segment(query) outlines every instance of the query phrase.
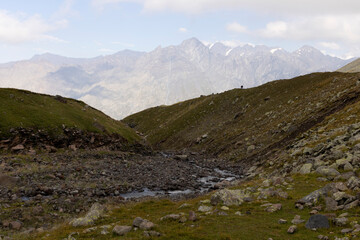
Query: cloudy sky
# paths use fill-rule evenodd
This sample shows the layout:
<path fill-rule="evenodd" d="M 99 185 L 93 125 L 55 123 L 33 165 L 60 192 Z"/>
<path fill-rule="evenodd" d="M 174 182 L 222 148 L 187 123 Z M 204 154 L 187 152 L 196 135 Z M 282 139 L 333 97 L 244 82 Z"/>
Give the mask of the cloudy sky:
<path fill-rule="evenodd" d="M 263 44 L 274 47 L 281 47 L 291 52 L 304 45 L 311 45 L 328 54 L 346 58 L 352 56 L 360 56 L 360 0 L 304 0 L 300 1 L 280 0 L 50 0 L 13 0 L 0 2 L 0 62 L 5 62 L 29 58 L 36 54 L 48 52 L 71 57 L 90 57 L 109 54 L 125 49 L 144 51 L 150 51 L 159 46 L 177 45 L 182 41 L 191 37 L 195 37 L 206 43 L 221 41 L 229 45 L 236 46 L 244 43 Z"/>

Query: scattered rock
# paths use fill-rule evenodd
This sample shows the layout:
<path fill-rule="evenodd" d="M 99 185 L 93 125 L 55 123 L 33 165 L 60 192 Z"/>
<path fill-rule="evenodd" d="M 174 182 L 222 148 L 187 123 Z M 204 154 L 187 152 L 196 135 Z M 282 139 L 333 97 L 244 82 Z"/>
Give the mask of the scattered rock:
<path fill-rule="evenodd" d="M 279 219 L 278 222 L 280 224 L 286 224 L 287 222 L 287 220 L 283 219 Z"/>
<path fill-rule="evenodd" d="M 332 168 L 324 166 L 321 166 L 317 168 L 316 171 L 318 174 L 329 177 L 330 176 L 334 177 L 340 175 L 340 173 L 336 170 Z"/>
<path fill-rule="evenodd" d="M 160 237 L 161 235 L 162 234 L 156 231 L 144 231 L 145 238 L 146 237 Z"/>
<path fill-rule="evenodd" d="M 249 192 L 248 194 L 245 190 L 235 190 L 223 189 L 218 191 L 211 196 L 211 203 L 212 205 L 216 205 L 220 203 L 223 205 L 228 206 L 237 206 L 241 205 L 244 201 L 244 198 L 248 198 L 251 197 Z"/>
<path fill-rule="evenodd" d="M 326 197 L 324 198 L 326 207 L 325 210 L 328 211 L 333 211 L 337 210 L 337 203 L 338 205 L 337 200 L 336 202 L 333 198 L 329 197 Z"/>
<path fill-rule="evenodd" d="M 162 221 L 165 220 L 175 220 L 175 221 L 180 219 L 181 217 L 181 215 L 177 214 L 170 214 L 165 216 L 159 219 Z"/>
<path fill-rule="evenodd" d="M 333 219 L 333 223 L 337 226 L 345 226 L 347 224 L 348 220 L 346 217 L 339 217 L 341 218 L 337 218 Z"/>
<path fill-rule="evenodd" d="M 307 163 L 303 165 L 302 166 L 299 171 L 300 174 L 309 174 L 311 171 L 313 165 L 311 164 L 313 163 Z"/>
<path fill-rule="evenodd" d="M 113 233 L 120 236 L 123 236 L 132 230 L 132 227 L 130 226 L 122 226 L 116 225 L 113 229 Z"/>
<path fill-rule="evenodd" d="M 294 234 L 297 230 L 297 226 L 295 225 L 293 225 L 289 227 L 287 231 L 287 233 L 292 234 Z"/>
<path fill-rule="evenodd" d="M 201 205 L 200 207 L 199 205 L 198 211 L 201 212 L 211 212 L 213 208 L 210 206 Z"/>
<path fill-rule="evenodd" d="M 137 227 L 143 230 L 147 230 L 151 229 L 155 227 L 155 226 L 156 225 L 148 220 L 140 218 L 142 217 L 138 217 L 134 219 L 133 224 L 134 227 Z"/>
<path fill-rule="evenodd" d="M 278 211 L 282 209 L 282 204 L 278 203 L 279 204 L 272 204 L 268 206 L 265 210 L 265 211 L 270 212 L 272 212 L 270 213 Z"/>
<path fill-rule="evenodd" d="M 317 215 L 312 215 L 307 222 L 305 226 L 306 228 L 311 229 L 328 228 L 330 227 L 328 218 L 326 216 L 319 214 L 315 214 Z"/>
<path fill-rule="evenodd" d="M 85 226 L 87 226 L 91 225 L 103 215 L 105 211 L 105 207 L 98 203 L 94 203 L 85 217 L 75 219 L 69 223 L 74 227 Z"/>

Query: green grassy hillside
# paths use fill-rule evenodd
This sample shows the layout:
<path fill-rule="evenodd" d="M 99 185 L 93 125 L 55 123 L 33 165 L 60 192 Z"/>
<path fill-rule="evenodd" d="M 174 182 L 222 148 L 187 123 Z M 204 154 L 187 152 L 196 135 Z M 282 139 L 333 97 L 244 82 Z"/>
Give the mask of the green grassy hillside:
<path fill-rule="evenodd" d="M 348 104 L 357 100 L 359 95 L 358 81 L 360 74 L 351 73 L 315 73 L 288 80 L 274 81 L 258 87 L 249 89 L 237 89 L 222 93 L 198 98 L 183 102 L 170 106 L 163 106 L 149 109 L 123 119 L 125 123 L 146 135 L 146 139 L 155 147 L 161 149 L 181 149 L 188 148 L 192 150 L 199 150 L 236 160 L 254 157 L 270 152 L 287 144 L 301 133 L 309 129 L 329 115 L 341 109 Z"/>
<path fill-rule="evenodd" d="M 352 62 L 337 70 L 337 71 L 342 72 L 350 72 L 348 73 L 360 72 L 360 59 L 356 59 L 356 60 Z"/>
<path fill-rule="evenodd" d="M 63 128 L 75 128 L 87 132 L 106 134 L 119 134 L 130 142 L 134 142 L 140 139 L 134 131 L 122 123 L 111 118 L 99 111 L 87 105 L 83 102 L 67 98 L 63 98 L 59 96 L 53 96 L 34 93 L 28 91 L 13 89 L 0 89 L 0 137 L 5 138 L 11 135 L 10 133 L 11 129 L 20 128 L 28 128 L 47 131 L 51 135 L 63 134 Z"/>

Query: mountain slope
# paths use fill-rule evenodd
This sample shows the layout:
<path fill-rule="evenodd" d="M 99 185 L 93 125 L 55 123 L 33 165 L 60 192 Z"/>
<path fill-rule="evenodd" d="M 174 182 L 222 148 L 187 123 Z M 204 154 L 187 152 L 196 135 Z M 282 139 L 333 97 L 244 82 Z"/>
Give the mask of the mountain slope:
<path fill-rule="evenodd" d="M 342 72 L 360 72 L 360 59 L 356 59 L 356 60 L 352 62 L 337 70 L 337 71 Z"/>
<path fill-rule="evenodd" d="M 97 110 L 80 101 L 75 100 L 58 96 L 52 96 L 34 93 L 28 91 L 13 89 L 0 89 L 0 107 L 1 111 L 0 126 L 0 139 L 10 139 L 1 142 L 13 145 L 21 143 L 23 144 L 38 145 L 37 141 L 61 147 L 65 147 L 70 144 L 85 145 L 85 144 L 92 145 L 100 144 L 99 141 L 110 141 L 111 135 L 116 139 L 121 140 L 121 144 L 126 145 L 137 144 L 140 140 L 136 133 L 121 123 L 109 117 Z M 84 141 L 87 137 L 90 139 Z"/>
<path fill-rule="evenodd" d="M 236 160 L 241 160 L 255 158 L 260 155 L 268 153 L 275 149 L 283 147 L 290 143 L 297 136 L 322 121 L 327 116 L 358 100 L 360 91 L 358 84 L 359 74 L 329 73 L 315 73 L 288 80 L 281 80 L 268 83 L 259 87 L 248 89 L 236 89 L 223 93 L 190 100 L 166 107 L 162 106 L 146 110 L 123 119 L 125 123 L 146 135 L 146 139 L 155 147 L 161 149 L 184 149 L 198 150 Z"/>
<path fill-rule="evenodd" d="M 112 55 L 86 59 L 67 58 L 50 54 L 38 55 L 29 60 L 0 65 L 0 87 L 12 87 L 56 95 L 57 94 L 82 100 L 111 116 L 118 119 L 147 108 L 166 104 L 170 104 L 204 95 L 221 92 L 243 86 L 247 88 L 257 86 L 275 79 L 289 78 L 316 71 L 334 71 L 350 61 L 324 55 L 318 50 L 309 46 L 305 46 L 294 52 L 288 52 L 280 48 L 272 48 L 265 46 L 253 46 L 247 45 L 231 48 L 219 42 L 209 46 L 205 45 L 196 38 L 191 38 L 176 46 L 160 47 L 148 53 L 125 50 Z"/>

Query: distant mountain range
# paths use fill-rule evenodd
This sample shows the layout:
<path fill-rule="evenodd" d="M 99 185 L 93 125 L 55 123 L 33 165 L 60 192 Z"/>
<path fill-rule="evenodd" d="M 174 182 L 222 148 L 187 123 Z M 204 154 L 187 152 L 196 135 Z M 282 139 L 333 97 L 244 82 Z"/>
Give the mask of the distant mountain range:
<path fill-rule="evenodd" d="M 29 60 L 0 64 L 0 87 L 8 87 L 25 89 L 42 93 L 57 94 L 82 100 L 111 116 L 118 119 L 150 107 L 174 103 L 202 95 L 206 95 L 244 86 L 245 88 L 257 86 L 271 80 L 289 78 L 307 73 L 325 71 L 333 71 L 342 67 L 351 61 L 325 55 L 313 47 L 305 46 L 293 52 L 288 52 L 280 48 L 272 48 L 261 45 L 257 46 L 247 45 L 231 48 L 219 42 L 207 46 L 195 38 L 183 41 L 179 46 L 159 47 L 149 53 L 126 50 L 110 55 L 87 59 L 70 58 L 49 54 L 37 55 Z"/>

